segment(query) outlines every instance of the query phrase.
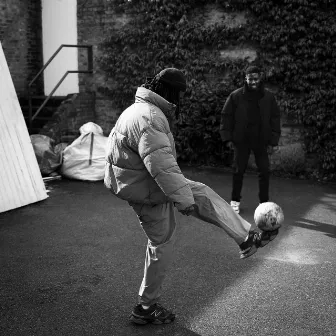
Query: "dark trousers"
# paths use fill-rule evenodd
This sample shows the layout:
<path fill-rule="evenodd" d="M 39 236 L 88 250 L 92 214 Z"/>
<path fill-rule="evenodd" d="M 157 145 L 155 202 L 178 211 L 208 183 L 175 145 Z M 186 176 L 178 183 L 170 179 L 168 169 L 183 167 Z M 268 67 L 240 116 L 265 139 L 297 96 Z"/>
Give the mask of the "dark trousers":
<path fill-rule="evenodd" d="M 244 176 L 248 163 L 251 151 L 253 151 L 259 175 L 258 174 L 259 188 L 259 194 L 258 194 L 260 203 L 269 201 L 269 178 L 270 174 L 269 169 L 269 159 L 267 151 L 267 146 L 250 146 L 246 144 L 240 144 L 235 146 L 234 155 L 234 165 L 233 180 L 231 200 L 235 201 L 240 202 Z"/>

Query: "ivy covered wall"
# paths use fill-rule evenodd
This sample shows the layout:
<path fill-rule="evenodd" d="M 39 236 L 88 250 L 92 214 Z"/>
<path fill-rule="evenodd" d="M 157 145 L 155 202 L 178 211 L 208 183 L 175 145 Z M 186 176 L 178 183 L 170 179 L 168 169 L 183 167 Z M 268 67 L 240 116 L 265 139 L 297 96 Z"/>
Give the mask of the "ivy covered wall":
<path fill-rule="evenodd" d="M 336 46 L 335 37 L 336 29 L 335 20 L 336 4 L 329 0 L 282 0 L 278 1 L 246 0 L 187 0 L 182 2 L 178 0 L 128 0 L 100 1 L 98 6 L 93 0 L 82 1 L 82 20 L 95 20 L 96 24 L 91 23 L 91 31 L 82 34 L 84 41 L 95 41 L 97 69 L 94 86 L 102 101 L 110 101 L 109 114 L 114 121 L 117 113 L 132 103 L 136 87 L 142 84 L 146 76 L 152 76 L 164 67 L 174 66 L 184 70 L 188 80 L 188 89 L 183 102 L 182 114 L 176 136 L 178 153 L 181 160 L 197 163 L 221 163 L 228 159 L 229 154 L 221 145 L 218 132 L 220 112 L 227 96 L 231 91 L 242 85 L 244 69 L 249 62 L 256 61 L 264 67 L 266 75 L 266 85 L 274 91 L 283 113 L 283 126 L 296 124 L 302 135 L 302 141 L 307 154 L 313 154 L 316 159 L 316 168 L 319 173 L 331 176 L 335 172 L 336 160 L 336 116 L 335 112 L 336 94 L 335 60 Z M 95 18 L 87 16 L 89 8 L 95 8 Z M 91 32 L 98 29 L 101 36 L 95 38 Z"/>

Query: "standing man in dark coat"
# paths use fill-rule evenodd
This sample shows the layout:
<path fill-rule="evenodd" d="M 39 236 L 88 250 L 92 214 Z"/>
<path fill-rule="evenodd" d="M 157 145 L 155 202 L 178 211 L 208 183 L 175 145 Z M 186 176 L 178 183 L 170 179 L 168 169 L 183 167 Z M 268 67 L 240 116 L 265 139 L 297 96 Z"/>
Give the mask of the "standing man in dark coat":
<path fill-rule="evenodd" d="M 259 202 L 261 203 L 269 201 L 269 154 L 273 153 L 274 149 L 278 144 L 281 132 L 280 121 L 280 111 L 274 96 L 270 91 L 264 88 L 262 70 L 256 66 L 250 66 L 246 69 L 244 86 L 231 93 L 228 97 L 221 113 L 220 133 L 222 140 L 226 143 L 229 148 L 234 150 L 234 166 L 233 181 L 231 199 L 231 206 L 239 214 L 242 187 L 244 174 L 246 169 L 251 151 L 253 151 L 255 157 L 255 161 L 259 172 Z"/>

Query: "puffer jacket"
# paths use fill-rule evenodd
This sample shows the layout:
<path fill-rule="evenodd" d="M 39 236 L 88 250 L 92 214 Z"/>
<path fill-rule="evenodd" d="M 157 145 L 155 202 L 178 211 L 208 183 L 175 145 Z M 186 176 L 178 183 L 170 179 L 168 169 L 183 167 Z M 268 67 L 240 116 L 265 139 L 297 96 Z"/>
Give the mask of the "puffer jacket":
<path fill-rule="evenodd" d="M 173 136 L 170 130 L 168 119 L 173 118 L 176 106 L 170 103 L 157 94 L 143 87 L 139 87 L 136 93 L 135 102 L 121 114 L 109 136 L 106 153 L 105 186 L 110 189 L 120 198 L 132 203 L 137 203 L 154 205 L 169 202 L 173 202 L 178 209 L 182 210 L 195 203 L 192 192 L 176 161 L 176 151 Z"/>

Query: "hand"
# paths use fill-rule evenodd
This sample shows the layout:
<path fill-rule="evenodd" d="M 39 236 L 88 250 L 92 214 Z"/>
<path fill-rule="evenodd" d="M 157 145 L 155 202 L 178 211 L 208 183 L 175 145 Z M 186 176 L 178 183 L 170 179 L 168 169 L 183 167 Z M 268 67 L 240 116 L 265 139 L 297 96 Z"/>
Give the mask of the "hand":
<path fill-rule="evenodd" d="M 195 206 L 194 204 L 188 207 L 183 210 L 180 210 L 181 214 L 189 216 L 190 215 L 195 211 Z"/>
<path fill-rule="evenodd" d="M 234 149 L 234 145 L 232 141 L 228 141 L 226 145 L 229 149 L 233 150 Z"/>
<path fill-rule="evenodd" d="M 269 145 L 267 148 L 267 153 L 270 155 L 274 154 L 274 153 L 278 148 L 277 146 L 273 146 Z"/>

